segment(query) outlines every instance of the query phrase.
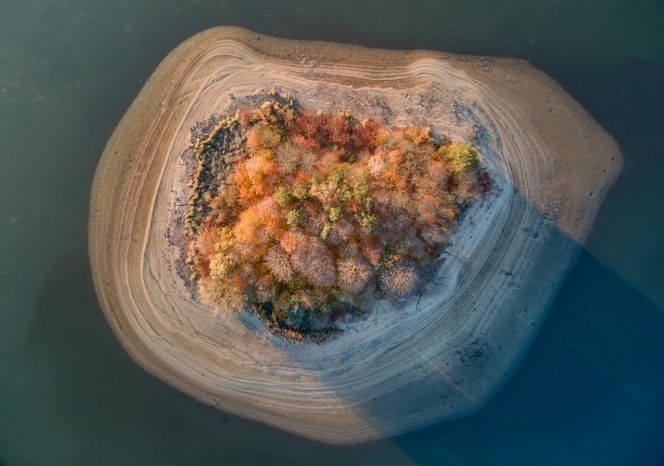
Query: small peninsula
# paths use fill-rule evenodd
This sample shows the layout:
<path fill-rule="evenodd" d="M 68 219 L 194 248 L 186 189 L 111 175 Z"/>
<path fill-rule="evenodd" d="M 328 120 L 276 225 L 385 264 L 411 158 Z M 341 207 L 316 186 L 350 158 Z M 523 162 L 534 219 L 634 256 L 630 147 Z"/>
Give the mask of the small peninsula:
<path fill-rule="evenodd" d="M 511 375 L 533 341 L 560 286 L 575 261 L 605 195 L 621 170 L 622 156 L 613 139 L 553 80 L 522 60 L 464 56 L 426 50 L 385 50 L 333 43 L 279 39 L 237 28 L 222 27 L 200 32 L 177 47 L 159 65 L 116 128 L 99 161 L 92 188 L 89 225 L 89 249 L 94 285 L 104 314 L 122 346 L 143 369 L 186 394 L 220 410 L 326 443 L 351 444 L 388 437 L 472 413 L 483 406 Z"/>

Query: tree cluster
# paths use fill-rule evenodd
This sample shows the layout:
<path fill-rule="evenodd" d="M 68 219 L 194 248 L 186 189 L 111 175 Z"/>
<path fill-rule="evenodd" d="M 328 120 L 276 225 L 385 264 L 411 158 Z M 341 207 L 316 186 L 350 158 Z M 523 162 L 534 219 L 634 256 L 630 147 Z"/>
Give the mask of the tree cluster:
<path fill-rule="evenodd" d="M 242 153 L 229 170 L 210 204 L 210 211 L 191 240 L 188 259 L 202 299 L 221 312 L 234 312 L 251 305 L 276 326 L 306 332 L 317 318 L 331 319 L 357 309 L 367 299 L 385 298 L 402 299 L 415 293 L 421 285 L 425 271 L 433 264 L 461 209 L 488 189 L 488 176 L 479 169 L 476 148 L 464 142 L 436 141 L 425 127 L 387 128 L 370 119 L 358 120 L 348 113 L 324 113 L 298 110 L 291 105 L 269 100 L 257 109 L 244 109 L 235 114 L 246 135 Z"/>

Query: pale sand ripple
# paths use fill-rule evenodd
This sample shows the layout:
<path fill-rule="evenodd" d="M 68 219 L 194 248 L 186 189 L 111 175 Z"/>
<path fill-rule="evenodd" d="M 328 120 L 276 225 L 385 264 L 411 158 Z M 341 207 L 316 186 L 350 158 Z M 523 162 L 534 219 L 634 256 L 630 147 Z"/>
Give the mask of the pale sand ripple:
<path fill-rule="evenodd" d="M 182 391 L 222 410 L 328 443 L 355 443 L 397 434 L 472 412 L 483 405 L 514 370 L 541 324 L 550 303 L 588 233 L 604 195 L 620 171 L 622 158 L 614 141 L 555 82 L 523 61 L 461 56 L 429 51 L 389 51 L 330 43 L 281 40 L 234 28 L 217 28 L 200 33 L 177 47 L 158 67 L 115 130 L 99 162 L 92 190 L 89 230 L 89 247 L 95 287 L 103 310 L 121 344 L 144 369 Z M 438 132 L 462 139 L 475 130 L 483 161 L 495 184 L 490 196 L 471 208 L 451 238 L 440 273 L 422 298 L 397 306 L 381 302 L 364 321 L 344 324 L 344 334 L 321 345 L 291 343 L 267 332 L 260 321 L 251 315 L 217 316 L 193 300 L 175 271 L 176 249 L 168 242 L 182 237 L 177 221 L 186 198 L 186 168 L 182 157 L 193 123 L 263 96 L 272 86 L 295 97 L 305 108 L 343 109 L 391 123 L 427 122 Z"/>

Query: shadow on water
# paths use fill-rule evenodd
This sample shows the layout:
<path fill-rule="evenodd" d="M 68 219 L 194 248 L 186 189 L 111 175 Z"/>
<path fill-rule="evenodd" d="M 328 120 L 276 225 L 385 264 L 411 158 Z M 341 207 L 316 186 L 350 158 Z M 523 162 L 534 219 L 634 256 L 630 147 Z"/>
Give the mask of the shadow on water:
<path fill-rule="evenodd" d="M 660 390 L 664 383 L 664 363 L 658 356 L 664 336 L 663 313 L 616 273 L 608 269 L 583 250 L 576 266 L 565 282 L 549 313 L 545 324 L 519 368 L 501 391 L 484 408 L 474 415 L 399 438 L 394 441 L 421 464 L 433 464 L 419 446 L 436 444 L 443 450 L 449 444 L 471 464 L 543 464 L 626 465 L 651 464 L 652 458 L 664 458 L 664 446 L 658 441 L 664 434 L 664 407 Z"/>
<path fill-rule="evenodd" d="M 96 460 L 96 464 L 216 464 L 303 464 L 316 456 L 318 464 L 364 464 L 382 451 L 385 464 L 455 465 L 460 464 L 617 465 L 636 464 L 633 458 L 664 458 L 664 447 L 656 439 L 662 435 L 664 365 L 658 355 L 664 336 L 664 313 L 620 276 L 603 265 L 585 250 L 580 251 L 578 261 L 555 299 L 545 325 L 513 377 L 487 405 L 469 417 L 453 420 L 402 436 L 351 447 L 334 447 L 300 439 L 264 426 L 230 417 L 187 398 L 154 378 L 145 377 L 119 346 L 104 320 L 95 296 L 84 248 L 74 248 L 57 261 L 38 298 L 28 342 L 47 363 L 50 395 L 58 424 L 52 426 L 66 442 L 55 449 L 72 464 L 85 464 L 100 451 L 114 451 L 114 458 Z M 557 251 L 578 247 L 570 237 L 553 227 L 540 240 L 556 246 L 539 258 L 541 264 L 554 257 Z M 413 393 L 396 391 L 384 396 L 381 405 L 408 408 Z M 501 356 L 498 349 L 488 346 L 483 353 L 467 363 L 479 368 Z M 370 425 L 380 426 L 386 418 L 385 411 L 373 411 L 370 405 L 359 413 Z M 443 386 L 448 382 L 435 370 L 430 376 Z M 445 360 L 423 362 L 434 367 L 444 367 Z M 345 402 L 353 404 L 365 401 L 344 395 Z M 465 358 L 464 347 L 451 358 Z M 259 444 L 254 443 L 258 434 L 264 440 Z"/>
<path fill-rule="evenodd" d="M 658 307 L 618 274 L 602 264 L 570 237 L 548 222 L 550 233 L 541 239 L 554 249 L 543 252 L 538 259 L 538 264 L 556 263 L 557 251 L 577 250 L 577 261 L 566 268 L 558 295 L 554 294 L 546 321 L 516 370 L 504 379 L 505 384 L 487 404 L 468 416 L 441 423 L 398 437 L 351 447 L 351 451 L 361 452 L 387 444 L 408 455 L 393 464 L 466 464 L 499 465 L 524 464 L 553 465 L 567 464 L 592 465 L 650 465 L 653 457 L 664 459 L 664 445 L 657 441 L 664 436 L 664 401 L 661 396 L 664 383 L 664 360 L 659 356 L 664 338 L 664 309 Z M 351 405 L 362 405 L 358 413 L 370 425 L 379 430 L 391 413 L 408 410 L 410 398 L 418 395 L 407 387 L 385 395 L 379 404 L 390 408 L 373 410 L 364 398 L 355 398 L 344 393 L 343 399 Z M 467 365 L 475 365 L 480 375 L 483 366 L 500 357 L 500 349 L 489 346 L 480 354 L 468 359 L 470 345 L 460 347 L 452 356 Z M 438 372 L 447 362 L 442 359 L 422 363 L 431 367 L 431 377 L 448 386 L 449 378 Z M 518 311 L 527 306 L 528 290 L 523 290 L 525 301 Z"/>

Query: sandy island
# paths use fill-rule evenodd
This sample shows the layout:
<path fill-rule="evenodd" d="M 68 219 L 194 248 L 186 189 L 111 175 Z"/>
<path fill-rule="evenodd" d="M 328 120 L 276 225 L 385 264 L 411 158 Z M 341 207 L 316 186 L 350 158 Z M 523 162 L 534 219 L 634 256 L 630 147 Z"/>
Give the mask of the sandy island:
<path fill-rule="evenodd" d="M 351 444 L 398 434 L 473 412 L 486 403 L 517 366 L 544 319 L 550 303 L 574 261 L 606 192 L 621 170 L 622 157 L 615 143 L 555 82 L 522 60 L 460 56 L 430 51 L 392 51 L 329 43 L 277 39 L 233 27 L 207 30 L 182 43 L 164 59 L 118 125 L 99 162 L 92 189 L 89 230 L 89 249 L 95 286 L 103 310 L 121 344 L 145 370 L 191 396 L 221 410 L 327 443 Z M 494 185 L 489 197 L 472 205 L 449 241 L 443 266 L 425 294 L 395 309 L 386 301 L 374 306 L 367 319 L 342 323 L 343 333 L 321 344 L 296 343 L 269 332 L 258 318 L 247 312 L 236 316 L 216 316 L 194 300 L 177 271 L 188 178 L 187 145 L 190 127 L 214 113 L 227 113 L 244 104 L 260 102 L 273 87 L 308 107 L 331 111 L 346 110 L 390 124 L 426 123 L 439 132 L 464 140 L 473 135 Z"/>

